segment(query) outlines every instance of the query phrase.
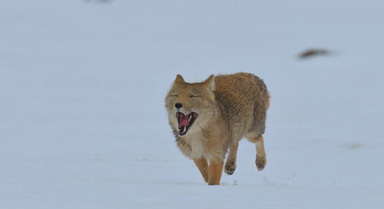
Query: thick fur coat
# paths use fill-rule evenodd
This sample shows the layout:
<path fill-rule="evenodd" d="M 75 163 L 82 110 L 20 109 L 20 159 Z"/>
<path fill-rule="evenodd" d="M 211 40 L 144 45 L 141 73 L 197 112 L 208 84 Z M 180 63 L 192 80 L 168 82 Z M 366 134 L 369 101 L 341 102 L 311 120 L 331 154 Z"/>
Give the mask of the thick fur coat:
<path fill-rule="evenodd" d="M 266 112 L 269 106 L 269 101 L 270 97 L 265 84 L 260 78 L 252 74 L 246 73 L 235 73 L 237 74 L 212 76 L 203 82 L 199 83 L 187 83 L 179 74 L 176 78 L 166 98 L 166 108 L 168 112 L 169 122 L 175 136 L 177 144 L 183 154 L 192 159 L 193 159 L 203 176 L 204 180 L 211 185 L 215 185 L 219 184 L 223 167 L 223 163 L 228 150 L 229 152 L 225 166 L 225 173 L 232 175 L 236 168 L 236 158 L 239 141 L 244 137 L 256 144 L 257 155 L 256 156 L 256 165 L 259 170 L 262 170 L 266 164 L 263 135 L 265 131 Z"/>

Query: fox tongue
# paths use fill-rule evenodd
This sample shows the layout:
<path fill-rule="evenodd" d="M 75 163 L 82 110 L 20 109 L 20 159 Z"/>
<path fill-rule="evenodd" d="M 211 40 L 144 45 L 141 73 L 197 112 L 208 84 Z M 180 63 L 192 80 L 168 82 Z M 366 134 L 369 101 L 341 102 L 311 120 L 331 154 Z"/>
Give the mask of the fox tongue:
<path fill-rule="evenodd" d="M 180 121 L 180 125 L 178 126 L 182 127 L 186 127 L 190 124 L 189 123 L 188 117 L 182 117 Z"/>

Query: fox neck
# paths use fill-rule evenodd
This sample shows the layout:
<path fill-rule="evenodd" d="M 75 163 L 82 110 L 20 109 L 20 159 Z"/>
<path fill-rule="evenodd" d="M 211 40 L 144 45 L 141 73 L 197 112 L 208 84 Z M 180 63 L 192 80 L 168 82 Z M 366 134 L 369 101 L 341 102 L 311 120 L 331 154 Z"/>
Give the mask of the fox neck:
<path fill-rule="evenodd" d="M 226 129 L 220 129 L 217 127 L 226 127 L 224 118 L 223 120 L 223 116 L 225 117 L 226 113 L 221 111 L 225 110 L 216 105 L 213 111 L 206 114 L 204 119 L 198 123 L 193 124 L 199 126 L 189 132 L 184 136 L 176 135 L 176 142 L 179 148 L 183 154 L 192 159 L 195 159 L 203 157 L 207 159 L 216 158 L 220 158 L 221 155 L 216 153 L 206 147 L 210 140 L 216 144 L 217 141 L 226 141 L 226 137 L 228 133 Z M 177 134 L 177 130 L 173 133 Z"/>

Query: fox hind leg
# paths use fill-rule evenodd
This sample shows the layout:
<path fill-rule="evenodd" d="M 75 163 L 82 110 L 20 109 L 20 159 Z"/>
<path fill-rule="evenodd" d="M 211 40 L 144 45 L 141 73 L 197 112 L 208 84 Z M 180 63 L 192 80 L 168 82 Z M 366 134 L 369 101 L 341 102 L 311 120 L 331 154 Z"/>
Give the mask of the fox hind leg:
<path fill-rule="evenodd" d="M 249 141 L 256 144 L 256 159 L 255 161 L 257 169 L 260 171 L 264 169 L 266 165 L 267 161 L 266 154 L 264 146 L 264 140 L 262 135 L 259 136 L 254 138 L 248 138 Z"/>
<path fill-rule="evenodd" d="M 258 137 L 255 144 L 256 144 L 256 150 L 257 152 L 256 157 L 256 161 L 255 161 L 257 169 L 260 171 L 264 169 L 266 165 L 267 162 L 265 149 L 264 146 L 264 141 L 263 136 L 259 136 L 261 137 Z"/>
<path fill-rule="evenodd" d="M 236 168 L 237 151 L 238 149 L 239 144 L 237 141 L 230 149 L 225 165 L 225 173 L 229 175 L 231 175 L 235 172 Z"/>

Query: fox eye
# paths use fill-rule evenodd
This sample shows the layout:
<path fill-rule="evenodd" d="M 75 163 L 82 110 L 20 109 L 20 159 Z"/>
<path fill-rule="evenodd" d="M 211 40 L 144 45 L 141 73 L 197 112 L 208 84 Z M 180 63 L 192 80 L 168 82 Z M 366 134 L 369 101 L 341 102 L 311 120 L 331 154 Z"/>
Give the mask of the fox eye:
<path fill-rule="evenodd" d="M 190 95 L 191 98 L 198 97 L 200 96 L 198 95 Z"/>

